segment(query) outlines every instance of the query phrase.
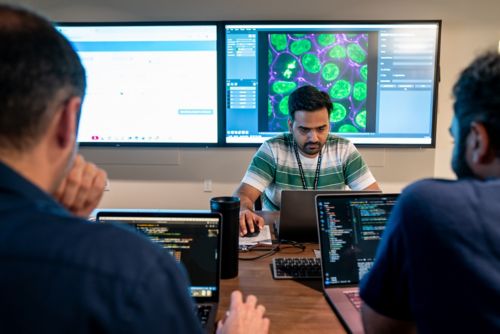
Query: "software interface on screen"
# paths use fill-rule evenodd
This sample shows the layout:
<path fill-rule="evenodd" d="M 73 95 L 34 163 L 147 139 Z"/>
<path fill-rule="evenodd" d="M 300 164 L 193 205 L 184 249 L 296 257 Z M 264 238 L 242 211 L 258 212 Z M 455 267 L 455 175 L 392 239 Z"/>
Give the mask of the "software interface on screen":
<path fill-rule="evenodd" d="M 212 297 L 217 288 L 217 263 L 219 239 L 219 218 L 183 217 L 143 217 L 125 216 L 121 217 L 111 216 L 100 216 L 98 221 L 108 223 L 126 223 L 145 235 L 152 241 L 168 251 L 177 261 L 182 263 L 187 270 L 191 284 L 190 289 L 192 297 Z"/>
<path fill-rule="evenodd" d="M 330 94 L 333 104 L 333 110 L 330 117 L 331 131 L 348 138 L 359 144 L 380 144 L 431 145 L 436 97 L 439 27 L 439 23 L 391 24 L 229 24 L 225 26 L 226 60 L 226 143 L 260 143 L 275 135 L 288 130 L 288 98 L 291 92 L 302 85 L 312 85 Z"/>
<path fill-rule="evenodd" d="M 82 60 L 86 70 L 88 87 L 83 107 L 78 137 L 78 142 L 83 143 L 217 143 L 217 32 L 216 25 L 111 25 L 84 25 L 78 26 L 61 24 L 56 27 L 72 42 Z"/>
<path fill-rule="evenodd" d="M 354 284 L 359 282 L 372 266 L 378 245 L 392 209 L 396 202 L 396 196 L 387 197 L 347 199 L 341 200 L 332 198 L 331 200 L 323 199 L 319 202 L 318 215 L 322 249 L 322 255 L 329 259 L 328 264 L 323 269 L 325 273 L 325 286 L 333 284 Z"/>

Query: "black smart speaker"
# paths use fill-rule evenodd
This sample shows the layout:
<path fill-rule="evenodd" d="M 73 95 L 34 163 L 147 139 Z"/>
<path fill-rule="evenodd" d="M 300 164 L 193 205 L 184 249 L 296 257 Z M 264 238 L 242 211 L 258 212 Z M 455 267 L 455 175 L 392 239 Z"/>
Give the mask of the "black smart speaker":
<path fill-rule="evenodd" d="M 238 274 L 238 255 L 239 233 L 239 220 L 240 200 L 238 197 L 225 196 L 221 197 L 215 197 L 210 200 L 211 211 L 220 213 L 222 216 L 222 234 L 221 267 L 221 279 L 235 278 Z"/>

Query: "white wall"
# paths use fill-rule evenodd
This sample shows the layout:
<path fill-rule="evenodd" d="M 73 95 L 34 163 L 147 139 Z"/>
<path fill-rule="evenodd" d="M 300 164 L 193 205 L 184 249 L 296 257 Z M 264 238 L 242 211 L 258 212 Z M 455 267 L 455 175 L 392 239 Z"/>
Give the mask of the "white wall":
<path fill-rule="evenodd" d="M 213 20 L 304 19 L 346 20 L 353 19 L 443 19 L 441 49 L 441 82 L 439 88 L 437 134 L 437 149 L 360 149 L 384 191 L 398 191 L 407 184 L 422 177 L 453 177 L 449 164 L 452 145 L 448 130 L 452 115 L 451 89 L 460 71 L 475 56 L 485 50 L 497 47 L 500 36 L 500 22 L 497 17 L 500 10 L 500 0 L 422 0 L 416 1 L 392 0 L 353 0 L 349 1 L 329 0 L 311 0 L 307 1 L 287 0 L 205 0 L 162 1 L 158 0 L 99 0 L 77 1 L 47 0 L 14 1 L 26 5 L 42 12 L 55 21 L 78 21 Z M 233 148 L 159 149 L 141 150 L 109 149 L 81 149 L 87 157 L 95 160 L 109 172 L 112 189 L 106 193 L 101 207 L 130 207 L 196 209 L 208 208 L 209 197 L 231 194 L 239 182 L 255 149 L 247 148 Z M 212 192 L 203 192 L 203 180 L 212 180 Z"/>

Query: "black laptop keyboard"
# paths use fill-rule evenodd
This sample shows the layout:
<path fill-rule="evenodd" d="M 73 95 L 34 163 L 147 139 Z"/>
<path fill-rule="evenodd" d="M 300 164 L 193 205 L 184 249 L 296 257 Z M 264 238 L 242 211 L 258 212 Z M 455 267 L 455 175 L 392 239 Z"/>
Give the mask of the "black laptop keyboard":
<path fill-rule="evenodd" d="M 195 310 L 196 315 L 197 315 L 199 320 L 203 327 L 205 327 L 209 318 L 212 307 L 212 305 L 196 305 Z"/>
<path fill-rule="evenodd" d="M 321 279 L 321 260 L 318 258 L 275 258 L 272 261 L 273 279 Z"/>

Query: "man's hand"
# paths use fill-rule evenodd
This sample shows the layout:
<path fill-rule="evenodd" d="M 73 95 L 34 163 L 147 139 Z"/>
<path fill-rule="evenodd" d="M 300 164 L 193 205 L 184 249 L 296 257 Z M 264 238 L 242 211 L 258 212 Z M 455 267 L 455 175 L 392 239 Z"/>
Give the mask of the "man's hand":
<path fill-rule="evenodd" d="M 252 211 L 248 209 L 242 209 L 240 212 L 240 218 L 239 216 L 240 226 L 240 236 L 246 235 L 247 231 L 254 232 L 255 230 L 254 224 L 258 225 L 260 230 L 264 229 L 263 228 L 265 223 L 263 218 Z"/>
<path fill-rule="evenodd" d="M 77 155 L 71 169 L 54 194 L 54 198 L 75 215 L 87 218 L 90 214 L 97 206 L 102 197 L 107 180 L 107 175 L 105 171 L 99 168 L 95 164 L 86 161 L 81 155 Z"/>
<path fill-rule="evenodd" d="M 247 296 L 246 302 L 243 302 L 243 297 L 241 291 L 234 291 L 231 295 L 231 301 L 229 310 L 226 314 L 225 319 L 219 321 L 217 330 L 217 334 L 224 334 L 228 333 L 235 334 L 264 334 L 269 332 L 270 321 L 268 318 L 264 318 L 265 308 L 263 305 L 257 305 L 257 298 L 252 295 Z"/>
<path fill-rule="evenodd" d="M 240 236 L 246 235 L 247 231 L 254 232 L 255 230 L 254 224 L 259 226 L 261 230 L 264 226 L 264 219 L 252 211 L 255 201 L 261 196 L 261 192 L 257 189 L 245 183 L 241 183 L 237 190 L 235 191 L 234 196 L 240 197 L 240 214 L 239 218 L 240 226 Z"/>

